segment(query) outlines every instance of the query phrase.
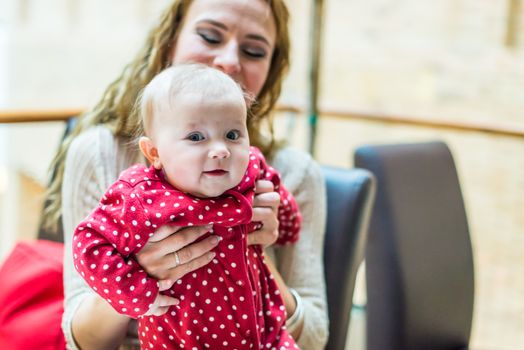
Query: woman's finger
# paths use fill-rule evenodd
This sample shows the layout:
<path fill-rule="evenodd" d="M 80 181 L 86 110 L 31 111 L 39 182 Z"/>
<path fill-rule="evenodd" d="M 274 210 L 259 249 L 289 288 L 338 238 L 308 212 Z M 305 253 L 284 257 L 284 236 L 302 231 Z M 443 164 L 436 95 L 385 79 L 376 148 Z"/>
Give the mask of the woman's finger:
<path fill-rule="evenodd" d="M 216 236 L 210 236 L 196 243 L 194 243 L 178 251 L 177 250 L 178 260 L 173 252 L 165 255 L 160 259 L 156 261 L 149 271 L 146 270 L 149 274 L 158 279 L 165 279 L 169 278 L 173 283 L 179 278 L 183 276 L 186 273 L 195 270 L 188 265 L 194 260 L 203 258 L 206 262 L 210 261 L 204 257 L 218 244 L 219 240 Z M 176 269 L 177 273 L 177 278 L 170 278 L 173 274 L 171 270 Z M 188 271 L 183 273 L 179 271 Z"/>
<path fill-rule="evenodd" d="M 216 236 L 211 236 L 194 244 L 193 242 L 209 231 L 209 227 L 202 227 L 195 227 L 179 228 L 177 232 L 171 234 L 160 241 L 154 242 L 148 241 L 144 247 L 136 254 L 137 261 L 145 270 L 150 275 L 158 279 L 163 279 L 167 278 L 170 269 L 176 266 L 176 260 L 172 253 L 183 250 L 178 254 L 179 261 L 181 257 L 186 259 L 178 263 L 182 263 L 191 259 L 187 257 L 195 258 L 208 252 L 216 246 L 217 242 Z M 168 232 L 165 227 L 156 230 L 160 236 Z"/>
<path fill-rule="evenodd" d="M 179 300 L 175 298 L 161 294 L 159 294 L 156 298 L 154 302 L 154 304 L 151 308 L 145 315 L 148 316 L 152 315 L 159 316 L 165 314 L 171 306 L 179 304 Z"/>
<path fill-rule="evenodd" d="M 174 283 L 173 281 L 167 279 L 165 280 L 160 280 L 158 281 L 159 285 L 159 291 L 164 291 L 170 289 Z"/>
<path fill-rule="evenodd" d="M 187 246 L 191 245 L 191 244 L 210 230 L 212 226 L 210 224 L 206 226 L 201 226 L 187 227 L 180 229 L 176 232 L 165 238 L 160 242 L 158 242 L 160 246 L 159 250 L 165 255 L 175 251 L 178 251 Z"/>
<path fill-rule="evenodd" d="M 275 211 L 270 207 L 254 207 L 253 212 L 252 221 L 257 222 L 261 222 L 263 227 L 269 230 L 273 230 L 278 229 L 279 223 Z"/>
<path fill-rule="evenodd" d="M 264 228 L 259 229 L 248 234 L 247 239 L 247 245 L 261 245 L 265 247 L 269 246 L 275 243 L 278 238 L 278 230 L 268 230 Z"/>
<path fill-rule="evenodd" d="M 278 238 L 278 231 L 279 223 L 275 212 L 271 208 L 267 207 L 258 207 L 253 209 L 253 217 L 252 221 L 258 221 L 262 223 L 261 228 L 248 234 L 247 241 L 247 245 L 257 245 L 268 246 L 273 244 Z"/>
<path fill-rule="evenodd" d="M 156 230 L 153 234 L 148 240 L 148 242 L 152 242 L 152 243 L 161 241 L 176 232 L 182 228 L 179 226 L 164 225 Z"/>
<path fill-rule="evenodd" d="M 277 213 L 280 202 L 280 195 L 275 190 L 272 182 L 265 180 L 259 180 L 256 184 L 256 193 L 253 204 L 253 214 L 252 221 L 261 223 L 261 227 L 259 229 L 248 234 L 247 241 L 247 245 L 257 245 L 268 246 L 273 244 L 278 238 L 278 223 Z"/>
<path fill-rule="evenodd" d="M 181 278 L 188 273 L 192 272 L 206 265 L 213 260 L 216 254 L 213 252 L 209 252 L 192 260 L 184 264 L 178 266 L 169 270 L 167 278 L 171 281 L 176 281 Z"/>
<path fill-rule="evenodd" d="M 179 300 L 176 298 L 161 294 L 160 293 L 157 300 L 158 302 L 157 306 L 162 307 L 168 307 L 173 305 L 177 305 L 179 304 Z"/>
<path fill-rule="evenodd" d="M 274 192 L 274 186 L 272 182 L 267 180 L 257 180 L 255 186 L 255 193 L 257 194 L 270 192 Z"/>
<path fill-rule="evenodd" d="M 267 193 L 262 193 L 255 196 L 254 200 L 253 205 L 254 208 L 261 207 L 266 207 L 271 208 L 275 213 L 278 209 L 278 207 L 280 203 L 280 195 L 276 192 L 265 192 Z"/>
<path fill-rule="evenodd" d="M 171 267 L 176 267 L 176 265 L 186 264 L 192 260 L 199 257 L 203 255 L 218 245 L 220 238 L 219 236 L 210 236 L 203 240 L 193 244 L 187 246 L 175 252 L 178 256 L 178 262 L 175 258 L 175 264 Z"/>

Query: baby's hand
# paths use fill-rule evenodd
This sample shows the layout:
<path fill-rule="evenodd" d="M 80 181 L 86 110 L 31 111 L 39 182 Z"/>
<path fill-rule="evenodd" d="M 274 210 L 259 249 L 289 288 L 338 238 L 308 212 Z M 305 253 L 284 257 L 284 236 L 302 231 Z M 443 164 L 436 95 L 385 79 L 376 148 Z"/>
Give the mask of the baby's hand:
<path fill-rule="evenodd" d="M 162 280 L 158 281 L 159 290 L 162 291 L 164 291 L 170 289 L 173 285 L 174 283 L 170 281 L 172 280 L 167 279 L 166 280 Z"/>
<path fill-rule="evenodd" d="M 153 315 L 156 316 L 160 316 L 166 313 L 170 307 L 170 306 L 179 304 L 179 300 L 175 298 L 164 295 L 159 293 L 151 306 L 145 316 L 149 316 Z"/>

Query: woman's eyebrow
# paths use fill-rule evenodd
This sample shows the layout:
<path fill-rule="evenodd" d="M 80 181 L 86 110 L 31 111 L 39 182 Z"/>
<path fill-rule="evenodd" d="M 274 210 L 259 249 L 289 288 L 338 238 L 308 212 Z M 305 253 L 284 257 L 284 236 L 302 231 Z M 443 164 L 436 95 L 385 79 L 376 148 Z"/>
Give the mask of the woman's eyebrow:
<path fill-rule="evenodd" d="M 270 47 L 272 46 L 269 42 L 264 36 L 256 34 L 249 34 L 245 36 L 247 37 L 246 38 L 253 40 L 255 40 L 260 41 L 264 43 L 268 46 Z"/>
<path fill-rule="evenodd" d="M 207 23 L 220 28 L 224 30 L 228 30 L 228 27 L 224 24 L 221 22 L 216 21 L 211 19 L 202 19 L 197 22 L 197 24 L 203 23 Z"/>
<path fill-rule="evenodd" d="M 197 22 L 197 24 L 204 23 L 206 23 L 219 28 L 227 31 L 229 29 L 226 25 L 221 22 L 216 21 L 211 19 L 202 19 Z M 249 34 L 245 37 L 251 40 L 254 40 L 259 41 L 264 43 L 270 47 L 272 46 L 268 40 L 263 36 L 258 34 Z"/>

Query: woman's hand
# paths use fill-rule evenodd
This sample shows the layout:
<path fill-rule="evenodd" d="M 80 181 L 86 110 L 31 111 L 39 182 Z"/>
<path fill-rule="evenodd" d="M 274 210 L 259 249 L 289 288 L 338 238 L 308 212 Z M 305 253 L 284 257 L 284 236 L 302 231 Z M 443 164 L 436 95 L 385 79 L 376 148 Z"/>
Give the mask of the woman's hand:
<path fill-rule="evenodd" d="M 200 241 L 195 243 L 195 241 L 211 229 L 211 225 L 196 227 L 176 227 L 168 225 L 158 228 L 142 249 L 135 255 L 138 262 L 148 274 L 158 279 L 160 284 L 160 290 L 165 290 L 170 288 L 175 282 L 186 274 L 206 265 L 215 257 L 215 253 L 210 251 L 218 244 L 220 239 L 217 235 L 212 235 Z"/>
<path fill-rule="evenodd" d="M 265 180 L 258 180 L 256 183 L 256 188 L 253 206 L 253 216 L 252 221 L 258 221 L 262 223 L 262 227 L 259 229 L 248 234 L 247 241 L 248 245 L 253 245 L 257 244 L 265 247 L 274 244 L 278 237 L 278 229 L 279 223 L 277 217 L 277 213 L 280 202 L 280 195 L 275 190 L 272 182 Z"/>

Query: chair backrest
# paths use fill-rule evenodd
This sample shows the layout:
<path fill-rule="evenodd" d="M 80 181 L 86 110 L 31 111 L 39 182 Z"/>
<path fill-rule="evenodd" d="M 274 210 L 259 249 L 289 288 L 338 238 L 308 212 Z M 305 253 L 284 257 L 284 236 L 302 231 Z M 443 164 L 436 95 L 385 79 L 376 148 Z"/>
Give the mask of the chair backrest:
<path fill-rule="evenodd" d="M 47 240 L 64 243 L 64 239 L 62 223 L 62 217 L 60 216 L 56 230 L 50 230 L 44 227 L 42 223 L 44 213 L 46 209 L 50 204 L 49 200 L 46 200 L 44 203 L 41 214 L 37 237 L 39 239 L 43 240 Z M 76 117 L 72 117 L 67 120 L 65 129 L 62 137 L 61 142 L 71 133 L 78 122 L 79 119 Z M 57 168 L 56 170 L 56 166 L 52 171 L 50 178 L 50 182 L 55 179 Z"/>
<path fill-rule="evenodd" d="M 356 276 L 358 268 L 363 259 L 367 236 L 367 231 L 375 190 L 375 182 L 373 176 L 368 171 L 361 169 L 345 169 L 323 166 L 322 170 L 325 178 L 327 190 L 327 223 L 324 250 L 324 257 L 330 325 L 330 334 L 326 350 L 340 350 L 345 348 L 347 332 L 349 325 Z"/>
<path fill-rule="evenodd" d="M 356 166 L 368 169 L 377 177 L 377 197 L 370 225 L 368 244 L 366 250 L 367 313 L 367 350 L 456 349 L 468 346 L 471 328 L 474 293 L 474 277 L 472 251 L 467 220 L 458 177 L 452 155 L 446 144 L 439 142 L 404 144 L 359 147 L 356 151 L 355 160 Z"/>

